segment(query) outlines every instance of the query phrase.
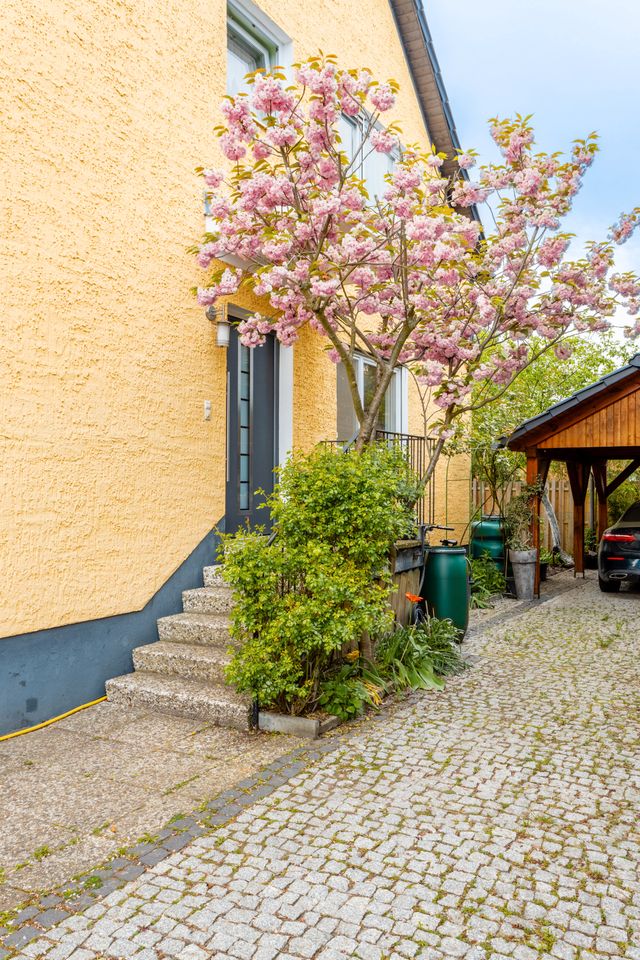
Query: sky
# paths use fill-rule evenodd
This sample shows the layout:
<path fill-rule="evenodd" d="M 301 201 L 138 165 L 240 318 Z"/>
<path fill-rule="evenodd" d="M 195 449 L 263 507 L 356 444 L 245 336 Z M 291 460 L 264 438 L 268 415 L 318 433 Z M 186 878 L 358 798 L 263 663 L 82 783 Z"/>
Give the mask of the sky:
<path fill-rule="evenodd" d="M 532 113 L 538 146 L 546 151 L 567 150 L 574 139 L 598 131 L 601 151 L 588 172 L 566 228 L 576 234 L 580 242 L 603 239 L 619 214 L 640 204 L 640 0 L 433 0 L 422 0 L 462 147 L 478 149 L 481 161 L 498 159 L 496 149 L 488 135 L 488 118 Z M 640 234 L 618 249 L 616 260 L 618 268 L 640 272 Z"/>

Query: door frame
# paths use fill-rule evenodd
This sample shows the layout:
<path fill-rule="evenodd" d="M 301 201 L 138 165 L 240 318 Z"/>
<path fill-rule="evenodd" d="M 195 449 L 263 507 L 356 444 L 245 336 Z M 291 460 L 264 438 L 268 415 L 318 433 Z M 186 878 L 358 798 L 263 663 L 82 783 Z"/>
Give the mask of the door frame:
<path fill-rule="evenodd" d="M 283 365 L 281 361 L 281 346 L 277 338 L 273 335 L 273 428 L 272 468 L 277 467 L 282 460 L 281 438 L 290 443 L 292 431 L 289 425 L 292 415 L 292 403 L 286 404 L 283 411 L 281 402 L 283 379 L 286 387 L 290 382 L 292 387 L 292 356 L 287 356 Z M 235 410 L 232 411 L 233 398 L 231 389 L 232 373 L 229 367 L 228 353 L 225 374 L 226 414 L 225 437 L 225 519 L 231 514 L 229 507 L 229 487 L 231 476 L 231 426 L 239 424 L 240 407 L 241 357 L 237 333 L 234 329 L 230 334 L 236 338 L 236 365 L 235 379 L 236 387 Z M 254 432 L 254 350 L 259 348 L 251 348 L 250 381 L 249 437 L 252 451 Z M 228 308 L 228 319 L 232 326 L 236 328 L 238 322 L 251 315 L 250 311 L 230 304 Z M 250 522 L 255 522 L 255 518 L 251 518 L 253 492 L 257 486 L 254 477 L 254 460 L 252 454 L 250 462 L 249 481 L 251 505 L 247 513 Z M 285 395 L 292 398 L 292 389 L 288 389 Z M 234 520 L 240 510 L 234 510 L 233 514 Z M 239 451 L 239 438 L 236 445 Z"/>

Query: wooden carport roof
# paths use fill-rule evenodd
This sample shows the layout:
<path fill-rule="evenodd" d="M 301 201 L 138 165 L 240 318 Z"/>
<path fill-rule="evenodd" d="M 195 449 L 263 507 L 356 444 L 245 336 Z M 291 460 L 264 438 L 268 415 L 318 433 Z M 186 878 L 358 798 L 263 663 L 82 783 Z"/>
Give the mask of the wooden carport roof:
<path fill-rule="evenodd" d="M 598 496 L 598 534 L 600 538 L 607 525 L 607 497 L 640 466 L 640 352 L 626 365 L 520 425 L 508 439 L 507 446 L 513 450 L 527 452 L 527 482 L 532 483 L 538 478 L 545 481 L 551 461 L 557 460 L 566 462 L 574 505 L 574 559 L 576 572 L 584 572 L 584 505 L 589 479 L 592 472 Z M 630 462 L 613 480 L 607 478 L 607 465 L 610 460 L 626 460 Z M 539 523 L 534 522 L 534 543 L 539 548 Z M 539 500 L 535 509 L 539 513 Z"/>

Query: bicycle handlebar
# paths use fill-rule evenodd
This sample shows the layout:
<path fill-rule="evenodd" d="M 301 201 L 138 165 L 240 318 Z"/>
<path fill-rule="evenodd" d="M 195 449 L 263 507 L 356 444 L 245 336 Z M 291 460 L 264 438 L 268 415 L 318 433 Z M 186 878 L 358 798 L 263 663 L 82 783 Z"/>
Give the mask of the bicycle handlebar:
<path fill-rule="evenodd" d="M 424 524 L 424 528 L 426 531 L 435 530 L 439 530 L 452 531 L 456 528 L 450 526 L 446 526 L 434 524 Z"/>

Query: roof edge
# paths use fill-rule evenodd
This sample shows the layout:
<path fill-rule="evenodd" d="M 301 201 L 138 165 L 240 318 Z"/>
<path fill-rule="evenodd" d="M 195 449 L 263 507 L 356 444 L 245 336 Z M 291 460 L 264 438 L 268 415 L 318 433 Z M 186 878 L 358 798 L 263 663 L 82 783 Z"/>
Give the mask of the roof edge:
<path fill-rule="evenodd" d="M 615 370 L 589 385 L 576 392 L 569 397 L 553 405 L 538 415 L 523 422 L 512 432 L 507 441 L 506 446 L 510 449 L 521 449 L 520 441 L 529 435 L 535 433 L 547 424 L 551 426 L 569 412 L 578 410 L 581 404 L 632 377 L 640 374 L 640 353 L 636 353 L 627 364 Z"/>
<path fill-rule="evenodd" d="M 446 152 L 451 158 L 461 148 L 445 86 L 422 4 L 419 0 L 389 0 L 392 11 L 405 54 L 427 131 L 438 152 Z M 437 106 L 429 103 L 426 96 L 427 92 L 435 94 Z M 424 82 L 420 80 L 420 74 L 426 69 Z M 421 35 L 418 39 L 414 34 L 416 27 Z"/>

